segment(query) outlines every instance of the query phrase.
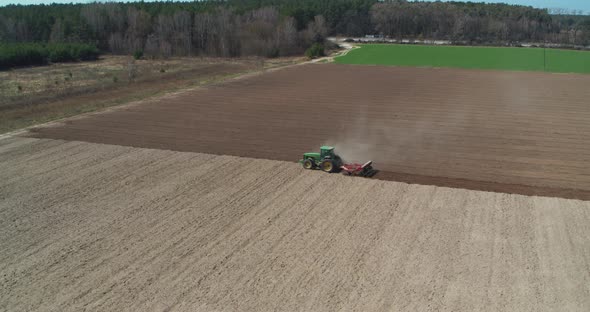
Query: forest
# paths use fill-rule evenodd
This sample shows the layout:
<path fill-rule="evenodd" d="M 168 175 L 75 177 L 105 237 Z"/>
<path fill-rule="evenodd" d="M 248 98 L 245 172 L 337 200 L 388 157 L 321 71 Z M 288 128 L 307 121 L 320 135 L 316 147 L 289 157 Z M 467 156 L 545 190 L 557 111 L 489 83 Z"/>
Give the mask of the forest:
<path fill-rule="evenodd" d="M 96 60 L 100 53 L 96 47 L 90 44 L 74 43 L 49 43 L 45 44 L 41 43 L 0 43 L 0 69 L 5 69 L 17 66 L 44 65 L 50 62 L 52 63 L 91 60 Z"/>
<path fill-rule="evenodd" d="M 301 54 L 314 44 L 321 44 L 329 35 L 356 36 L 378 33 L 391 38 L 449 40 L 471 44 L 506 44 L 522 42 L 548 42 L 574 46 L 586 46 L 590 44 L 590 17 L 582 15 L 552 14 L 548 10 L 516 5 L 455 2 L 425 2 L 361 0 L 205 0 L 192 2 L 150 2 L 29 5 L 11 5 L 0 7 L 0 43 L 49 43 L 90 44 L 107 53 L 120 54 L 140 53 L 149 57 L 186 56 L 214 56 L 223 57 L 256 56 L 272 57 Z"/>

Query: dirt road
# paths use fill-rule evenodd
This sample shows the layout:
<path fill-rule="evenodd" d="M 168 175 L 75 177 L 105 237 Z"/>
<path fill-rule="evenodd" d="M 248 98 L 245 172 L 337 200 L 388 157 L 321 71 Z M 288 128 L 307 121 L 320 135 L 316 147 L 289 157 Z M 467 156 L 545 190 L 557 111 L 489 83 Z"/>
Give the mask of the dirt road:
<path fill-rule="evenodd" d="M 9 311 L 237 311 L 300 310 L 487 311 L 590 311 L 590 202 L 491 193 L 346 177 L 302 170 L 296 163 L 65 141 L 13 138 L 0 141 L 0 310 Z"/>
<path fill-rule="evenodd" d="M 110 113 L 72 121 L 62 126 L 37 130 L 36 137 L 52 138 L 124 145 L 296 161 L 303 152 L 317 150 L 321 144 L 333 144 L 345 159 L 362 161 L 373 159 L 383 178 L 407 177 L 403 181 L 518 193 L 590 199 L 590 144 L 589 75 L 564 75 L 537 73 L 340 65 L 332 64 L 309 64 L 255 76 Z"/>

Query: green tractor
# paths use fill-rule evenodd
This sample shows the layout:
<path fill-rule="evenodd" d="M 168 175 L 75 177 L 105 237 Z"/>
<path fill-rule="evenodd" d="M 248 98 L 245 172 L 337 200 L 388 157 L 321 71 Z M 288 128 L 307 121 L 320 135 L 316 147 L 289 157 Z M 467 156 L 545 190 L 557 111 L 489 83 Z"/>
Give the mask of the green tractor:
<path fill-rule="evenodd" d="M 325 172 L 329 173 L 339 171 L 341 166 L 343 165 L 342 159 L 334 153 L 334 147 L 328 146 L 322 146 L 320 149 L 320 153 L 314 152 L 304 153 L 303 158 L 299 161 L 305 169 L 314 169 L 318 168 Z"/>

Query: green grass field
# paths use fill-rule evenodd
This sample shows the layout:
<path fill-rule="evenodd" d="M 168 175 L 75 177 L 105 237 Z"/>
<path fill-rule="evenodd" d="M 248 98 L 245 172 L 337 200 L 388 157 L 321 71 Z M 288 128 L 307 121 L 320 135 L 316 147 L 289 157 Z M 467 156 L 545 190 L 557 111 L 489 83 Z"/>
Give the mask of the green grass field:
<path fill-rule="evenodd" d="M 479 69 L 513 70 L 520 71 L 542 71 L 568 73 L 590 73 L 590 52 L 583 51 L 548 49 L 536 48 L 508 48 L 486 47 L 436 46 L 387 44 L 363 44 L 358 48 L 351 50 L 345 55 L 335 59 L 335 63 L 348 64 L 383 65 L 425 67 L 449 67 Z"/>

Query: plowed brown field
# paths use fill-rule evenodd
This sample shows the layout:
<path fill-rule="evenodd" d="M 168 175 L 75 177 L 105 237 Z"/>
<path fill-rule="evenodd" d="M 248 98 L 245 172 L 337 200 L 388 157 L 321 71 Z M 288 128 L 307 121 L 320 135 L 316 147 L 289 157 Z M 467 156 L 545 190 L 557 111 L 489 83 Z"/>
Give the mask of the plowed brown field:
<path fill-rule="evenodd" d="M 186 93 L 143 105 L 71 121 L 64 125 L 37 130 L 36 137 L 74 140 L 186 151 L 192 151 L 283 160 L 297 160 L 303 152 L 317 150 L 321 144 L 332 144 L 348 160 L 374 160 L 376 167 L 382 171 L 377 177 L 404 181 L 516 193 L 590 199 L 590 75 L 572 75 L 520 72 L 513 72 L 317 64 L 294 67 Z"/>
<path fill-rule="evenodd" d="M 483 192 L 346 177 L 302 170 L 296 163 L 65 141 L 13 138 L 0 140 L 0 311 L 456 311 L 590 311 L 590 202 Z"/>

